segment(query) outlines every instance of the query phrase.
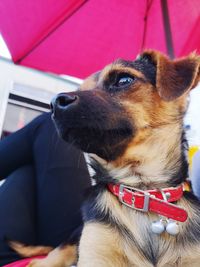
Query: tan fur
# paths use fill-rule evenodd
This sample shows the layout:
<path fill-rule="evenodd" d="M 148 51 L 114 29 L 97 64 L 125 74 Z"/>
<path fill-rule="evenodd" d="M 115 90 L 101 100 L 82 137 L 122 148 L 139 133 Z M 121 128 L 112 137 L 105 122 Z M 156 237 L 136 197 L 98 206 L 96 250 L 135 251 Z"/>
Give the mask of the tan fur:
<path fill-rule="evenodd" d="M 109 74 L 109 73 L 113 71 L 113 69 L 117 71 L 121 71 L 123 68 L 123 72 L 127 73 L 132 74 L 137 77 L 141 79 L 146 80 L 145 76 L 139 71 L 135 70 L 136 69 L 131 69 L 127 67 L 125 67 L 119 63 L 116 62 L 113 66 L 113 64 L 108 65 L 102 70 L 99 78 L 98 83 L 99 84 L 105 80 Z M 81 91 L 84 88 L 86 88 L 85 84 L 85 80 L 84 82 L 81 86 Z M 95 79 L 93 78 L 94 76 L 92 75 L 90 80 L 91 80 Z M 88 79 L 86 79 L 86 82 L 88 82 Z M 87 88 L 87 90 L 89 89 L 90 91 L 90 88 Z M 94 89 L 94 85 L 93 83 L 93 87 Z M 96 87 L 96 84 L 95 85 Z"/>
<path fill-rule="evenodd" d="M 126 267 L 128 262 L 121 249 L 121 241 L 122 241 L 120 237 L 115 230 L 110 228 L 104 225 L 96 223 L 85 224 L 79 248 L 79 255 L 80 259 L 78 262 L 78 266 L 97 267 L 107 266 L 108 267 L 113 267 L 117 266 Z"/>
<path fill-rule="evenodd" d="M 18 242 L 14 241 L 9 241 L 9 246 L 17 252 L 22 256 L 25 257 L 31 257 L 37 255 L 45 255 L 52 251 L 53 249 L 53 247 L 43 246 L 27 246 Z"/>
<path fill-rule="evenodd" d="M 81 89 L 82 91 L 87 90 L 91 90 L 96 84 L 96 77 L 94 73 L 93 75 L 92 75 L 85 79 L 83 84 L 81 85 Z"/>

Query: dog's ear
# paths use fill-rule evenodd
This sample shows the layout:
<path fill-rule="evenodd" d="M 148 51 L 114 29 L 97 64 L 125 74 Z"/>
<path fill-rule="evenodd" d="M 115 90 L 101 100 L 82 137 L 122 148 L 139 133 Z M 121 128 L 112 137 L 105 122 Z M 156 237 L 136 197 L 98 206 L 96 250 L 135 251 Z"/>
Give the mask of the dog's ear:
<path fill-rule="evenodd" d="M 193 53 L 186 57 L 182 58 L 178 60 L 171 60 L 159 52 L 155 51 L 148 50 L 143 53 L 139 58 L 144 58 L 151 61 L 156 67 L 156 87 L 161 98 L 166 101 L 170 101 L 175 99 L 179 97 L 196 86 L 200 79 L 200 57 L 194 53 Z"/>

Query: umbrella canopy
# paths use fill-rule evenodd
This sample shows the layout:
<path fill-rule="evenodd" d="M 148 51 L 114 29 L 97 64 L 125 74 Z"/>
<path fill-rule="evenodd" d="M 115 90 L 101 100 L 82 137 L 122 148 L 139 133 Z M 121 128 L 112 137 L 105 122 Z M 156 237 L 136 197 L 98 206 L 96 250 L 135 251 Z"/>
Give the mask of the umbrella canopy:
<path fill-rule="evenodd" d="M 195 50 L 200 51 L 200 5 L 199 0 L 154 0 L 87 0 L 4 0 L 0 0 L 0 31 L 10 51 L 12 58 L 15 63 L 42 70 L 59 74 L 65 74 L 83 78 L 100 69 L 105 65 L 118 58 L 130 59 L 131 61 L 143 48 L 150 48 L 159 50 L 168 53 L 172 56 L 181 56 Z"/>

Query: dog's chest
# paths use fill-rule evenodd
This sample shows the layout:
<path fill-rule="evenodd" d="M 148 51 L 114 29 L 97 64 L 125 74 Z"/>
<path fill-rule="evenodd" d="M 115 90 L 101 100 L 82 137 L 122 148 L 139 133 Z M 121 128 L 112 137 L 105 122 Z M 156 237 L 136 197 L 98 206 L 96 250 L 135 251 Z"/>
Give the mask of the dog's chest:
<path fill-rule="evenodd" d="M 105 216 L 108 220 L 109 224 L 117 230 L 120 236 L 121 243 L 123 254 L 127 256 L 130 266 L 160 267 L 183 266 L 183 264 L 179 265 L 180 257 L 183 263 L 185 257 L 180 252 L 181 250 L 179 245 L 177 242 L 176 237 L 171 236 L 167 233 L 161 234 L 163 235 L 158 235 L 152 232 L 151 227 L 152 222 L 157 221 L 159 217 L 150 213 L 145 213 L 138 211 L 136 211 L 130 208 L 120 204 L 115 198 L 109 194 L 105 193 L 97 204 L 101 206 L 101 211 L 104 207 Z"/>
<path fill-rule="evenodd" d="M 128 230 L 124 230 L 127 232 L 122 233 L 123 245 L 124 254 L 127 255 L 128 260 L 130 263 L 130 267 L 184 267 L 188 266 L 197 267 L 200 261 L 200 245 L 189 243 L 187 240 L 185 246 L 182 241 L 186 234 L 183 234 L 183 238 L 172 236 L 166 232 L 160 235 L 152 233 L 151 228 L 151 223 L 156 220 L 158 220 L 158 216 L 150 214 L 147 215 L 143 213 L 133 211 L 125 207 L 122 207 L 122 211 L 127 219 L 124 223 L 130 231 L 128 235 Z"/>

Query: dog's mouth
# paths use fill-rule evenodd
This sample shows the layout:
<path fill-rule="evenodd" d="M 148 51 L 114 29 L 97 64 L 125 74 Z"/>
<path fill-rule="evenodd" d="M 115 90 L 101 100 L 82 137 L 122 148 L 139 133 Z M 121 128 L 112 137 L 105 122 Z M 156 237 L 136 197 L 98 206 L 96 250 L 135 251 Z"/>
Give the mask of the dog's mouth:
<path fill-rule="evenodd" d="M 81 140 L 83 138 L 86 140 L 90 139 L 90 142 L 95 142 L 95 140 L 98 140 L 99 142 L 103 142 L 102 145 L 104 144 L 108 144 L 111 146 L 126 139 L 127 138 L 131 135 L 132 135 L 132 130 L 129 128 L 123 129 L 125 128 L 113 129 L 106 130 L 84 127 L 85 128 L 80 128 L 76 127 L 78 128 L 69 128 L 65 130 L 59 131 L 59 134 L 60 132 L 62 138 L 67 141 L 70 139 L 74 142 L 81 136 Z"/>
<path fill-rule="evenodd" d="M 133 133 L 132 128 L 130 127 L 107 129 L 94 128 L 85 126 L 86 127 L 70 127 L 70 124 L 66 127 L 61 123 L 57 120 L 55 120 L 56 126 L 58 130 L 59 135 L 66 141 L 71 143 L 83 151 L 89 153 L 93 153 L 107 160 L 111 160 L 115 159 L 118 155 L 122 153 Z"/>

